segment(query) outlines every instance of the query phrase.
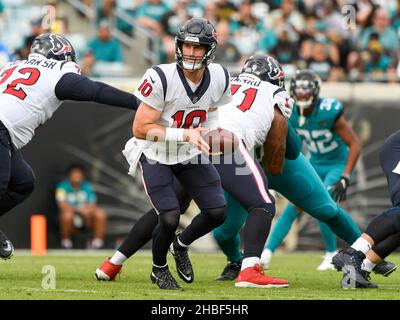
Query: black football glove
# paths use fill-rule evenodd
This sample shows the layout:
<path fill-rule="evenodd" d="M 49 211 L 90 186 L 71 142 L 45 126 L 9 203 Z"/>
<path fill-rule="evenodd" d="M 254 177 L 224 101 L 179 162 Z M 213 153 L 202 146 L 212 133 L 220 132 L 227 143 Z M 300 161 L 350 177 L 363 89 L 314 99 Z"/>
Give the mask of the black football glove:
<path fill-rule="evenodd" d="M 328 190 L 332 190 L 333 188 L 332 197 L 336 202 L 340 202 L 345 200 L 346 198 L 346 194 L 349 183 L 349 178 L 345 176 L 341 176 L 340 180 L 334 184 L 329 187 Z"/>

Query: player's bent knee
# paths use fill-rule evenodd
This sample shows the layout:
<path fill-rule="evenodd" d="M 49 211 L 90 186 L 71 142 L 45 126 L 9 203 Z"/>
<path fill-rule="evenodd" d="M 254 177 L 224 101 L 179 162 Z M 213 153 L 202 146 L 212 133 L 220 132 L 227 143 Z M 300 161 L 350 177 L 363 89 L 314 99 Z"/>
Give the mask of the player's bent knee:
<path fill-rule="evenodd" d="M 18 204 L 22 202 L 29 197 L 32 193 L 34 189 L 35 185 L 35 180 L 33 179 L 25 183 L 17 185 L 12 187 L 10 194 L 11 198 L 12 197 L 16 204 Z"/>
<path fill-rule="evenodd" d="M 164 212 L 159 215 L 159 219 L 160 225 L 162 228 L 173 229 L 175 230 L 178 227 L 180 218 L 180 210 L 178 209 L 174 210 L 172 210 Z"/>
<path fill-rule="evenodd" d="M 107 215 L 105 211 L 105 210 L 97 208 L 95 212 L 95 215 L 96 219 L 103 220 L 107 220 Z"/>
<path fill-rule="evenodd" d="M 276 206 L 272 203 L 265 203 L 250 210 L 249 209 L 249 214 L 256 213 L 263 213 L 271 217 L 271 219 L 274 218 L 276 210 L 275 207 Z"/>
<path fill-rule="evenodd" d="M 214 208 L 210 209 L 203 209 L 202 212 L 204 214 L 210 219 L 215 226 L 217 226 L 221 224 L 225 221 L 227 214 L 227 206 L 223 206 L 223 207 Z"/>
<path fill-rule="evenodd" d="M 400 208 L 398 207 L 394 207 L 385 211 L 383 214 L 385 216 L 392 221 L 393 225 L 396 229 L 396 232 L 400 232 Z"/>
<path fill-rule="evenodd" d="M 312 211 L 308 212 L 311 216 L 320 221 L 325 223 L 329 223 L 332 219 L 336 219 L 341 213 L 338 206 L 334 203 L 335 204 L 326 204 L 315 208 Z"/>

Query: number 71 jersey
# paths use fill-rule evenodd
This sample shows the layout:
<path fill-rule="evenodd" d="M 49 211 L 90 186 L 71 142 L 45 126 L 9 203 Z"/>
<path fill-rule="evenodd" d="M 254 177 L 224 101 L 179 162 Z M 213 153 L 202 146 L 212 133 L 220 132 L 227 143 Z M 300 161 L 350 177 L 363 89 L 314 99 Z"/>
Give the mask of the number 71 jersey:
<path fill-rule="evenodd" d="M 17 150 L 26 145 L 32 138 L 36 128 L 49 119 L 62 103 L 56 96 L 55 91 L 55 86 L 63 75 L 67 73 L 80 73 L 80 68 L 74 62 L 58 61 L 51 59 L 47 59 L 43 56 L 36 54 L 30 54 L 27 60 L 22 60 L 7 64 L 0 71 L 0 120 L 6 127 L 10 135 L 12 143 Z"/>
<path fill-rule="evenodd" d="M 231 79 L 231 88 L 233 100 L 219 109 L 219 117 L 221 127 L 233 132 L 241 138 L 249 150 L 264 144 L 267 135 L 270 129 L 274 116 L 274 107 L 282 97 L 289 99 L 290 97 L 286 90 L 280 87 L 259 79 L 251 74 L 241 74 Z"/>

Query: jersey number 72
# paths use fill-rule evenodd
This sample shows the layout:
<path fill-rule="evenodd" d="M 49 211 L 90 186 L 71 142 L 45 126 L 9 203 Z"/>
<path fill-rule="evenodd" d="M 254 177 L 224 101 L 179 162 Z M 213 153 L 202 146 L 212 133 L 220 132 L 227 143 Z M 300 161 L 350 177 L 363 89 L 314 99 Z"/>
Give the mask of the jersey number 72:
<path fill-rule="evenodd" d="M 24 77 L 28 73 L 28 78 L 22 77 L 15 79 L 7 85 L 7 88 L 1 93 L 10 94 L 22 100 L 26 99 L 27 93 L 21 88 L 17 88 L 17 85 L 32 86 L 37 82 L 41 75 L 39 70 L 35 68 L 23 68 L 17 71 Z M 13 67 L 5 70 L 0 75 L 1 79 L 0 81 L 0 85 L 4 83 L 8 80 L 18 66 Z"/>

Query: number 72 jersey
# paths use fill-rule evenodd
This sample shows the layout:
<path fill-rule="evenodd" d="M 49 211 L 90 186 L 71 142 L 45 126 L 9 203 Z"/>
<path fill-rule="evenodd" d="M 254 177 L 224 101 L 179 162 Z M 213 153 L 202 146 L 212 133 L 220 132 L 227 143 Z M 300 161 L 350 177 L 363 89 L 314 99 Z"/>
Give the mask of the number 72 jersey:
<path fill-rule="evenodd" d="M 299 118 L 300 118 L 298 106 L 295 105 L 290 121 L 305 142 L 308 150 L 311 156 L 310 161 L 314 164 L 326 165 L 337 164 L 346 164 L 348 152 L 348 147 L 336 132 L 334 128 L 336 122 L 343 113 L 343 104 L 338 101 L 339 100 L 328 98 L 320 98 L 311 114 L 305 117 L 305 121 L 304 124 L 300 125 Z"/>
<path fill-rule="evenodd" d="M 80 68 L 74 62 L 59 61 L 48 59 L 40 55 L 34 54 L 30 54 L 27 60 L 22 60 L 7 64 L 0 71 L 0 120 L 7 128 L 13 144 L 16 149 L 19 149 L 26 145 L 32 138 L 36 128 L 49 119 L 63 102 L 56 97 L 55 90 L 56 85 L 62 76 L 67 73 L 80 73 Z"/>

